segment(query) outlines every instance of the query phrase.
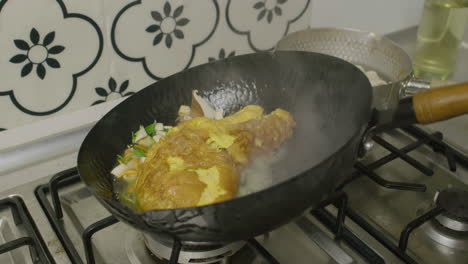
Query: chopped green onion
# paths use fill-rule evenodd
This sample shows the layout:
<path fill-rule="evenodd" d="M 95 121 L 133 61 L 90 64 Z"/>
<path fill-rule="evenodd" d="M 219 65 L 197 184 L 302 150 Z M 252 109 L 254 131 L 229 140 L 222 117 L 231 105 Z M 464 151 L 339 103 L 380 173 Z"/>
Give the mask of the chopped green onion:
<path fill-rule="evenodd" d="M 125 158 L 123 156 L 119 155 L 116 156 L 118 156 L 118 160 L 123 163 L 125 164 L 126 162 Z"/>
<path fill-rule="evenodd" d="M 137 136 L 137 132 L 132 132 L 132 142 L 135 143 L 136 137 Z"/>
<path fill-rule="evenodd" d="M 145 127 L 145 130 L 148 135 L 153 136 L 155 132 L 156 123 L 153 123 Z"/>
<path fill-rule="evenodd" d="M 135 154 L 139 157 L 146 157 L 146 152 L 143 150 L 137 147 L 134 147 L 133 149 Z"/>

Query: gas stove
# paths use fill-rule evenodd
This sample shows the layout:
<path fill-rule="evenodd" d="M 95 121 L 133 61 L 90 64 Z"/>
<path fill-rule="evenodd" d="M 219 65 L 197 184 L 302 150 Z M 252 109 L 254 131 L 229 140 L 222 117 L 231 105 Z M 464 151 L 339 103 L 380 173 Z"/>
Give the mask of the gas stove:
<path fill-rule="evenodd" d="M 144 234 L 117 220 L 105 210 L 82 184 L 75 167 L 1 193 L 0 200 L 0 263 L 129 263 L 133 264 L 160 263 L 311 263 L 380 263 L 466 263 L 468 256 L 468 155 L 449 146 L 440 132 L 430 133 L 424 129 L 412 126 L 383 133 L 373 138 L 374 145 L 364 159 L 357 161 L 348 181 L 338 188 L 335 194 L 318 208 L 307 212 L 292 222 L 261 236 L 226 245 L 207 245 L 203 243 L 183 246 L 177 241 L 162 241 L 148 234 Z"/>

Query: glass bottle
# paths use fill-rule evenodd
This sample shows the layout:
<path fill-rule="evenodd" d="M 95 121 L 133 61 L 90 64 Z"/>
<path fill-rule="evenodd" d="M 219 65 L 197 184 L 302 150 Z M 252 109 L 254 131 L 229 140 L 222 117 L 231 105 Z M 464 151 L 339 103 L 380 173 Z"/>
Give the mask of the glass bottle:
<path fill-rule="evenodd" d="M 414 72 L 418 77 L 430 79 L 439 79 L 444 80 L 449 78 L 455 67 L 458 50 L 464 34 L 466 19 L 468 15 L 468 0 L 426 0 L 417 35 L 417 43 L 413 63 Z"/>

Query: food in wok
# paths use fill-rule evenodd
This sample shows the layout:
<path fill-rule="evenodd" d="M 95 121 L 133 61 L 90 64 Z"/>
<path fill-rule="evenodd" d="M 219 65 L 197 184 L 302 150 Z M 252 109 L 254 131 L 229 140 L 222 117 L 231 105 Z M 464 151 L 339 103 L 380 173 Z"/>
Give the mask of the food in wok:
<path fill-rule="evenodd" d="M 282 109 L 277 109 L 268 114 L 264 114 L 264 109 L 257 105 L 248 105 L 231 115 L 224 117 L 222 109 L 214 109 L 194 91 L 191 107 L 184 105 L 180 107 L 177 127 L 167 126 L 161 123 L 154 123 L 145 127 L 141 126 L 132 138 L 133 143 L 118 157 L 119 165 L 111 171 L 117 179 L 120 201 L 124 200 L 136 210 L 146 211 L 158 209 L 171 209 L 206 205 L 234 198 L 238 194 L 241 170 L 248 167 L 254 159 L 260 156 L 270 155 L 285 141 L 292 135 L 295 122 L 290 113 Z"/>

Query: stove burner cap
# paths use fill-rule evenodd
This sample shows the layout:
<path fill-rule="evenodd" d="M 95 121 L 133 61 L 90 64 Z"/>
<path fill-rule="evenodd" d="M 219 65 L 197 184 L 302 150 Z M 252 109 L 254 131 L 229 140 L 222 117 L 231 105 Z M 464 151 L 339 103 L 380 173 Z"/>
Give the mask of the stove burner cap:
<path fill-rule="evenodd" d="M 446 217 L 456 221 L 462 222 L 468 224 L 468 191 L 463 190 L 455 188 L 450 188 L 440 192 L 437 198 L 436 205 L 446 211 L 442 214 Z"/>
<path fill-rule="evenodd" d="M 178 263 L 185 264 L 196 263 L 201 264 L 218 263 L 234 254 L 242 248 L 247 242 L 241 241 L 225 245 L 212 245 L 204 243 L 183 243 L 179 256 Z M 164 242 L 159 240 L 153 235 L 143 233 L 144 242 L 148 250 L 158 258 L 166 260 L 170 259 L 172 251 L 172 245 L 168 245 Z"/>

